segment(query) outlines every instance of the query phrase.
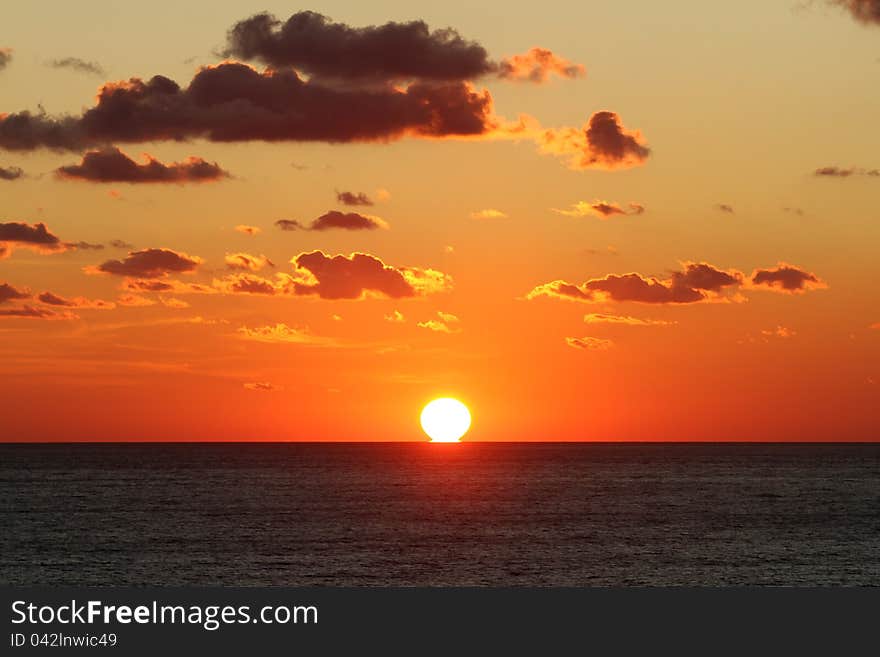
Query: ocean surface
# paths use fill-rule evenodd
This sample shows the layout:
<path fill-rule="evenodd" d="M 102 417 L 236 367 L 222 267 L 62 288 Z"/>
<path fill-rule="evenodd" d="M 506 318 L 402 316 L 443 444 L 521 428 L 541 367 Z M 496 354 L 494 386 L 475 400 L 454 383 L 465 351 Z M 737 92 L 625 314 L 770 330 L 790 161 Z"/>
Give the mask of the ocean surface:
<path fill-rule="evenodd" d="M 463 443 L 456 445 L 406 444 L 216 444 L 0 445 L 0 582 L 5 584 L 136 585 L 522 585 L 555 586 L 612 585 L 880 585 L 880 445 Z"/>

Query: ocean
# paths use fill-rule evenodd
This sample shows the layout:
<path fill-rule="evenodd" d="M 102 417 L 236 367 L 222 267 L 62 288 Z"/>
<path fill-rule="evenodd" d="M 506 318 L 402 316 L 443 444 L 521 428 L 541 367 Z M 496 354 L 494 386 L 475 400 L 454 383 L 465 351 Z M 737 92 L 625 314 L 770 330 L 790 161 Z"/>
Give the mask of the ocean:
<path fill-rule="evenodd" d="M 822 444 L 466 443 L 447 445 L 420 443 L 349 443 L 0 445 L 0 583 L 17 585 L 580 586 L 880 585 L 880 445 Z"/>

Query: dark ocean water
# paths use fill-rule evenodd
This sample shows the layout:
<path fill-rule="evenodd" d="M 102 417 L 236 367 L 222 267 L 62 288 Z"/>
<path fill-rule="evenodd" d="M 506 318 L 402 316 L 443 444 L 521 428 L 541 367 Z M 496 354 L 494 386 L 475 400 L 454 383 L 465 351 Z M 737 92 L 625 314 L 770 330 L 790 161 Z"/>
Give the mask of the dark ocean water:
<path fill-rule="evenodd" d="M 163 585 L 671 585 L 813 584 L 880 585 L 880 445 L 490 444 L 379 444 L 0 445 L 0 582 L 8 584 Z"/>

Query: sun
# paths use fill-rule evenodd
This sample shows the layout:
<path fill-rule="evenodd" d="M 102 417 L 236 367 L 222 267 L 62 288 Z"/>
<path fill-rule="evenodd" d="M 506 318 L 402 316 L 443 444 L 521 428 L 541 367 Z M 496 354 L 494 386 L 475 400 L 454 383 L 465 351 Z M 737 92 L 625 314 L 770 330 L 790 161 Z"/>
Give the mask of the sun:
<path fill-rule="evenodd" d="M 424 407 L 421 413 L 421 426 L 432 442 L 458 442 L 469 429 L 471 422 L 471 416 L 467 407 L 461 402 L 453 398 L 439 398 L 433 400 Z"/>

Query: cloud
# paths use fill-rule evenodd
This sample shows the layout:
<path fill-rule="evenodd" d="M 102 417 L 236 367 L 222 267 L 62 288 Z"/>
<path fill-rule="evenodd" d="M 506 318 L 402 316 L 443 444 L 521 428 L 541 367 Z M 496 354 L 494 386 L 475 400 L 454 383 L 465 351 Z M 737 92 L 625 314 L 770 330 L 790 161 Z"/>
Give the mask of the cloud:
<path fill-rule="evenodd" d="M 37 223 L 33 225 L 19 222 L 0 223 L 0 259 L 7 257 L 11 254 L 14 248 L 26 248 L 39 253 L 57 253 L 65 251 L 70 248 L 56 236 L 50 232 L 45 223 Z"/>
<path fill-rule="evenodd" d="M 606 350 L 613 346 L 613 342 L 611 340 L 592 337 L 565 337 L 565 343 L 569 346 L 577 349 L 586 350 Z"/>
<path fill-rule="evenodd" d="M 170 298 L 160 297 L 161 304 L 166 307 L 174 309 L 183 309 L 191 307 L 188 302 L 175 298 Z"/>
<path fill-rule="evenodd" d="M 66 242 L 65 246 L 72 249 L 81 250 L 102 250 L 105 248 L 103 244 L 97 243 L 91 243 L 83 241 L 77 242 Z"/>
<path fill-rule="evenodd" d="M 0 47 L 0 71 L 6 68 L 12 60 L 13 56 L 13 50 L 10 48 Z"/>
<path fill-rule="evenodd" d="M 257 256 L 245 253 L 227 253 L 224 258 L 227 268 L 232 269 L 252 271 L 258 271 L 267 266 L 274 267 L 274 264 L 264 255 Z"/>
<path fill-rule="evenodd" d="M 684 262 L 681 270 L 672 271 L 668 279 L 660 279 L 635 273 L 619 275 L 612 274 L 577 285 L 561 280 L 556 280 L 535 287 L 526 295 L 526 299 L 546 297 L 591 303 L 616 301 L 661 304 L 681 304 L 718 301 L 743 301 L 739 289 L 762 289 L 780 292 L 795 293 L 828 287 L 816 275 L 780 261 L 773 269 L 756 269 L 749 278 L 736 269 L 723 270 L 707 263 L 694 263 Z"/>
<path fill-rule="evenodd" d="M 537 138 L 540 150 L 546 153 L 554 154 L 569 158 L 569 167 L 573 169 L 586 169 L 593 168 L 610 170 L 630 168 L 644 164 L 651 152 L 639 131 L 630 131 L 625 128 L 617 114 L 610 111 L 601 111 L 593 114 L 586 125 L 581 129 L 572 128 L 546 129 Z"/>
<path fill-rule="evenodd" d="M 109 243 L 113 248 L 124 249 L 133 249 L 134 247 L 133 245 L 125 241 L 118 239 L 112 239 Z"/>
<path fill-rule="evenodd" d="M 588 248 L 583 250 L 583 254 L 592 256 L 599 255 L 608 255 L 615 256 L 620 254 L 617 248 L 611 245 L 607 245 L 604 249 L 592 248 Z"/>
<path fill-rule="evenodd" d="M 176 280 L 164 278 L 160 280 L 156 278 L 150 279 L 126 278 L 121 287 L 123 290 L 140 293 L 141 292 L 161 292 L 179 294 L 217 294 L 219 291 L 213 287 L 198 283 L 187 283 Z"/>
<path fill-rule="evenodd" d="M 487 90 L 477 91 L 469 82 L 413 83 L 405 87 L 387 86 L 372 88 L 334 86 L 303 79 L 292 69 L 257 71 L 242 63 L 227 62 L 201 68 L 186 88 L 163 76 L 105 84 L 98 93 L 97 104 L 79 116 L 52 117 L 28 112 L 0 115 L 0 147 L 10 150 L 30 150 L 43 147 L 59 150 L 81 150 L 88 145 L 193 139 L 206 139 L 216 142 L 266 141 L 271 142 L 298 142 L 313 141 L 334 143 L 387 141 L 405 136 L 426 137 L 475 136 L 487 134 L 496 127 L 491 96 Z"/>
<path fill-rule="evenodd" d="M 417 327 L 425 328 L 435 332 L 451 333 L 460 332 L 460 328 L 456 326 L 460 320 L 456 315 L 439 311 L 437 313 L 438 319 L 432 319 L 418 323 Z"/>
<path fill-rule="evenodd" d="M 869 169 L 858 167 L 853 167 L 845 168 L 834 166 L 827 166 L 819 168 L 814 171 L 814 175 L 818 177 L 830 177 L 847 178 L 853 176 L 857 176 L 880 177 L 880 169 Z"/>
<path fill-rule="evenodd" d="M 80 164 L 61 167 L 55 171 L 59 178 L 104 183 L 114 182 L 121 183 L 190 183 L 213 182 L 230 176 L 217 163 L 210 163 L 201 158 L 191 157 L 184 161 L 165 164 L 147 154 L 144 155 L 145 164 L 138 164 L 115 146 L 99 150 L 89 151 L 84 155 Z"/>
<path fill-rule="evenodd" d="M 296 256 L 292 261 L 296 270 L 296 274 L 292 284 L 295 295 L 316 295 L 323 299 L 361 299 L 372 296 L 395 298 L 413 297 L 448 290 L 452 284 L 451 277 L 437 270 L 388 266 L 377 257 L 363 253 L 353 253 L 348 256 L 343 255 L 329 256 L 320 251 L 314 251 Z"/>
<path fill-rule="evenodd" d="M 507 218 L 508 216 L 507 214 L 499 210 L 490 208 L 477 211 L 471 213 L 470 217 L 474 219 L 484 219 Z"/>
<path fill-rule="evenodd" d="M 116 305 L 112 302 L 108 302 L 100 299 L 92 300 L 83 297 L 65 298 L 48 291 L 40 294 L 37 298 L 41 303 L 54 306 L 83 309 L 114 309 Z"/>
<path fill-rule="evenodd" d="M 431 31 L 424 21 L 415 21 L 354 28 L 311 11 L 300 11 L 284 22 L 267 13 L 261 13 L 236 23 L 228 32 L 226 54 L 248 60 L 258 60 L 276 68 L 293 67 L 314 76 L 350 80 L 387 80 L 420 79 L 444 81 L 470 79 L 493 72 L 495 68 L 485 49 L 476 43 L 467 41 L 451 28 Z"/>
<path fill-rule="evenodd" d="M 734 214 L 735 212 L 734 208 L 728 204 L 718 204 L 714 207 L 720 212 L 730 214 Z"/>
<path fill-rule="evenodd" d="M 9 167 L 4 167 L 0 166 L 0 180 L 9 181 L 16 180 L 24 176 L 24 172 L 21 168 L 13 166 Z"/>
<path fill-rule="evenodd" d="M 322 142 L 326 143 L 387 142 L 404 138 L 533 139 L 543 152 L 564 156 L 572 168 L 627 168 L 644 163 L 650 153 L 640 132 L 627 130 L 613 111 L 596 112 L 583 128 L 566 127 L 546 129 L 526 114 L 511 123 L 496 115 L 490 91 L 475 86 L 475 79 L 486 76 L 541 81 L 552 75 L 575 76 L 583 69 L 539 47 L 501 62 L 491 61 L 482 45 L 467 41 L 450 28 L 432 31 L 421 21 L 354 28 L 311 12 L 299 12 L 283 23 L 266 13 L 238 22 L 229 32 L 228 53 L 270 64 L 262 72 L 243 62 L 227 61 L 200 68 L 188 83 L 182 85 L 163 75 L 105 83 L 99 91 L 94 105 L 77 114 L 50 116 L 43 111 L 0 114 L 0 148 L 17 152 L 42 148 L 80 152 L 89 148 L 105 149 L 118 144 L 205 139 L 214 142 Z"/>
<path fill-rule="evenodd" d="M 589 324 L 604 323 L 632 326 L 669 326 L 677 323 L 672 321 L 645 319 L 628 316 L 614 315 L 598 313 L 592 313 L 584 316 L 584 322 Z"/>
<path fill-rule="evenodd" d="M 499 76 L 503 78 L 518 81 L 527 81 L 535 83 L 544 83 L 554 74 L 562 78 L 577 78 L 585 75 L 585 67 L 580 64 L 573 63 L 544 48 L 534 47 L 525 53 L 512 56 L 501 61 L 499 67 Z"/>
<path fill-rule="evenodd" d="M 121 276 L 152 279 L 165 277 L 168 273 L 186 273 L 193 272 L 202 262 L 201 258 L 165 248 L 151 248 L 131 252 L 122 260 L 108 260 L 94 268 L 89 268 L 89 273 L 104 273 Z"/>
<path fill-rule="evenodd" d="M 254 226 L 241 224 L 235 226 L 234 230 L 240 233 L 248 235 L 253 236 L 261 232 L 261 228 Z"/>
<path fill-rule="evenodd" d="M 393 323 L 402 323 L 406 322 L 405 317 L 402 313 L 397 310 L 394 310 L 393 313 L 384 316 L 385 321 Z"/>
<path fill-rule="evenodd" d="M 880 25 L 880 0 L 827 0 L 832 4 L 844 8 L 858 21 L 863 23 Z"/>
<path fill-rule="evenodd" d="M 352 27 L 311 11 L 300 11 L 283 22 L 271 14 L 261 13 L 236 23 L 228 32 L 225 54 L 247 60 L 257 60 L 276 68 L 292 67 L 319 78 L 374 82 L 414 79 L 436 81 L 467 80 L 495 74 L 503 79 L 545 82 L 552 73 L 566 79 L 584 75 L 584 67 L 566 60 L 543 48 L 533 48 L 527 52 L 494 63 L 486 50 L 476 42 L 466 40 L 453 28 L 431 30 L 424 21 L 416 21 L 360 27 Z"/>
<path fill-rule="evenodd" d="M 103 67 L 96 62 L 88 61 L 75 57 L 64 57 L 66 58 L 56 59 L 49 62 L 48 65 L 57 69 L 69 69 L 81 73 L 105 77 L 106 73 Z"/>
<path fill-rule="evenodd" d="M 0 309 L 0 317 L 35 319 L 48 320 L 78 320 L 79 316 L 68 311 L 59 312 L 48 308 L 36 307 L 25 305 L 20 307 L 5 309 Z"/>
<path fill-rule="evenodd" d="M 247 382 L 243 383 L 243 387 L 248 390 L 255 391 L 261 391 L 270 392 L 280 390 L 281 388 L 269 382 Z"/>
<path fill-rule="evenodd" d="M 349 230 L 371 230 L 383 228 L 388 228 L 388 224 L 378 217 L 356 213 L 354 212 L 344 213 L 337 211 L 329 211 L 313 221 L 309 229 L 315 231 L 321 231 L 335 228 Z"/>
<path fill-rule="evenodd" d="M 590 280 L 580 285 L 575 285 L 559 280 L 537 286 L 527 294 L 527 300 L 543 296 L 585 302 L 622 302 L 627 301 L 656 304 L 683 304 L 724 299 L 723 292 L 728 288 L 735 288 L 743 282 L 743 274 L 735 270 L 724 271 L 706 263 L 684 263 L 684 270 L 673 271 L 669 279 L 663 280 L 634 273 L 619 275 L 610 274 L 603 278 Z"/>
<path fill-rule="evenodd" d="M 225 294 L 243 294 L 272 296 L 292 294 L 292 280 L 290 276 L 285 274 L 276 274 L 276 281 L 247 273 L 229 275 L 221 279 L 213 279 L 213 288 Z"/>
<path fill-rule="evenodd" d="M 282 230 L 287 231 L 303 230 L 307 230 L 309 229 L 296 220 L 286 219 L 276 220 L 275 225 Z"/>
<path fill-rule="evenodd" d="M 645 206 L 631 201 L 626 208 L 622 207 L 617 203 L 600 200 L 595 200 L 591 203 L 584 201 L 579 201 L 572 205 L 570 209 L 564 209 L 552 208 L 552 211 L 562 215 L 575 217 L 596 216 L 602 219 L 607 219 L 616 215 L 642 215 L 646 210 Z"/>
<path fill-rule="evenodd" d="M 7 283 L 0 283 L 0 304 L 13 300 L 18 300 L 30 298 L 31 293 L 19 290 Z"/>
<path fill-rule="evenodd" d="M 755 269 L 750 278 L 751 286 L 758 289 L 765 289 L 774 291 L 794 294 L 812 290 L 828 288 L 827 284 L 816 275 L 791 264 L 781 262 L 773 269 Z"/>
<path fill-rule="evenodd" d="M 356 193 L 348 191 L 336 192 L 337 201 L 343 205 L 352 206 L 373 206 L 374 204 L 372 200 L 363 192 Z"/>
<path fill-rule="evenodd" d="M 345 213 L 338 211 L 332 210 L 315 219 L 310 225 L 304 225 L 295 220 L 284 219 L 276 221 L 275 225 L 286 231 L 302 230 L 317 231 L 322 231 L 334 229 L 355 230 L 365 230 L 386 229 L 390 226 L 379 217 L 352 212 Z"/>
<path fill-rule="evenodd" d="M 762 335 L 769 337 L 789 338 L 795 336 L 796 332 L 784 326 L 778 325 L 775 329 L 771 330 L 761 330 Z"/>
<path fill-rule="evenodd" d="M 127 294 L 117 297 L 117 303 L 122 306 L 133 307 L 151 306 L 157 303 L 153 300 L 140 295 L 130 294 Z"/>
<path fill-rule="evenodd" d="M 329 340 L 313 335 L 308 329 L 291 327 L 283 323 L 252 328 L 242 327 L 237 330 L 238 337 L 247 340 L 268 343 L 322 344 L 327 344 Z"/>

